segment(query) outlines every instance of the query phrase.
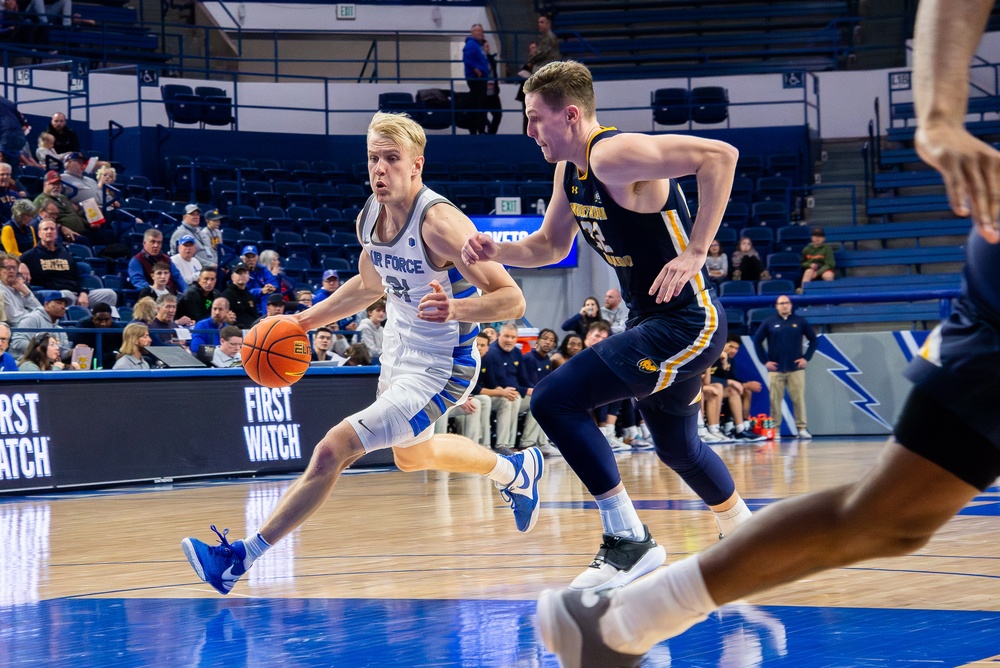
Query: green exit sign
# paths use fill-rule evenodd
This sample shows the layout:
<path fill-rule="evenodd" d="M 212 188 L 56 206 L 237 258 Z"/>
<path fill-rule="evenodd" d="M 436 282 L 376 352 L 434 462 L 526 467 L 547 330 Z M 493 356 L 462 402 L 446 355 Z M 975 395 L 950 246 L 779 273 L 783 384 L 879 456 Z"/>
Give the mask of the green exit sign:
<path fill-rule="evenodd" d="M 518 197 L 496 197 L 495 202 L 495 210 L 497 215 L 521 215 L 521 199 Z"/>
<path fill-rule="evenodd" d="M 353 4 L 338 4 L 336 7 L 337 12 L 336 16 L 337 20 L 356 20 L 356 6 Z"/>

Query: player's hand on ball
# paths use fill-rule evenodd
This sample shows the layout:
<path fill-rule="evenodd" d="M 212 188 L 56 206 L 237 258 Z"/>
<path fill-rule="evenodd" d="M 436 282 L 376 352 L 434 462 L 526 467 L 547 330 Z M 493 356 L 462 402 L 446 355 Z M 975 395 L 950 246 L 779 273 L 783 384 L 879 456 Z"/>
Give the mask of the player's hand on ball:
<path fill-rule="evenodd" d="M 470 235 L 463 246 L 461 253 L 463 261 L 470 266 L 481 260 L 491 260 L 497 255 L 499 248 L 497 244 L 491 236 L 481 233 Z"/>
<path fill-rule="evenodd" d="M 450 298 L 437 281 L 432 281 L 430 285 L 433 291 L 422 298 L 418 305 L 418 318 L 431 322 L 443 323 L 452 319 Z"/>

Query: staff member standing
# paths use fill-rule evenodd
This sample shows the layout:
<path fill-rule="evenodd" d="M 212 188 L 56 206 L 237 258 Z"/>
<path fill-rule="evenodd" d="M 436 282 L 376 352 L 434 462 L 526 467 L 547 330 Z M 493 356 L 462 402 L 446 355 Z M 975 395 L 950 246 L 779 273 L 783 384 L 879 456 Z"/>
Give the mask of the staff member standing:
<path fill-rule="evenodd" d="M 803 318 L 792 313 L 792 305 L 789 296 L 781 295 L 776 302 L 777 315 L 772 316 L 764 321 L 752 338 L 759 360 L 766 360 L 766 366 L 768 370 L 771 408 L 776 437 L 780 438 L 782 417 L 781 410 L 786 385 L 791 398 L 799 438 L 808 439 L 812 437 L 807 428 L 807 415 L 805 403 L 805 367 L 814 354 L 817 343 L 817 337 L 810 324 Z M 810 342 L 803 354 L 803 337 Z M 767 343 L 766 353 L 763 346 L 765 339 Z"/>

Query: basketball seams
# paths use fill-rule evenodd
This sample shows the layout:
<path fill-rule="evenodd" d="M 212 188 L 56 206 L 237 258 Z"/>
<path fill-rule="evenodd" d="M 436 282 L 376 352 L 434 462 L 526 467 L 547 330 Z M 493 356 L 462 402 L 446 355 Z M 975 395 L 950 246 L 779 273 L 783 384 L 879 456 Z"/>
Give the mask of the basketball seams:
<path fill-rule="evenodd" d="M 305 373 L 310 361 L 308 356 L 295 355 L 293 351 L 279 351 L 274 348 L 287 347 L 282 345 L 289 341 L 301 341 L 309 348 L 308 337 L 296 323 L 280 319 L 274 319 L 265 330 L 259 325 L 251 329 L 242 347 L 250 349 L 244 365 L 247 374 L 255 383 L 267 387 L 284 387 L 293 383 Z M 290 335 L 273 331 L 277 329 L 285 331 L 291 330 Z M 269 340 L 273 333 L 277 333 L 281 335 Z M 289 367 L 281 371 L 276 367 Z"/>

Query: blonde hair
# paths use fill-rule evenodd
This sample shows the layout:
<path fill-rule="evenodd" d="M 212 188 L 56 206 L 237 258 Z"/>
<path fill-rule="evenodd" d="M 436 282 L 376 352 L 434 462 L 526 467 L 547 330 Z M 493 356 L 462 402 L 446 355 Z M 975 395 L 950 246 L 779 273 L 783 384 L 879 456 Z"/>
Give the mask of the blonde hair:
<path fill-rule="evenodd" d="M 96 180 L 100 180 L 103 175 L 108 174 L 111 178 L 116 178 L 117 174 L 116 169 L 108 165 L 104 165 L 98 170 L 96 174 Z"/>
<path fill-rule="evenodd" d="M 44 142 L 55 142 L 55 137 L 51 134 L 46 132 L 42 132 L 38 138 L 38 147 L 44 147 Z"/>
<path fill-rule="evenodd" d="M 149 327 L 145 324 L 133 322 L 129 324 L 124 328 L 122 336 L 122 343 L 119 349 L 119 358 L 130 355 L 134 356 L 143 351 L 138 341 L 149 333 Z"/>
<path fill-rule="evenodd" d="M 367 131 L 367 141 L 371 141 L 374 134 L 382 135 L 415 157 L 423 156 L 426 143 L 426 135 L 422 127 L 408 115 L 404 113 L 395 113 L 377 112 L 373 117 Z"/>
<path fill-rule="evenodd" d="M 148 323 L 155 319 L 159 309 L 154 299 L 147 296 L 139 300 L 133 307 L 133 319 L 137 321 Z"/>
<path fill-rule="evenodd" d="M 525 83 L 523 89 L 525 94 L 538 93 L 549 108 L 559 110 L 571 104 L 578 106 L 585 118 L 593 118 L 596 113 L 595 97 L 592 76 L 588 68 L 582 64 L 574 61 L 555 61 L 544 66 L 531 75 Z"/>

